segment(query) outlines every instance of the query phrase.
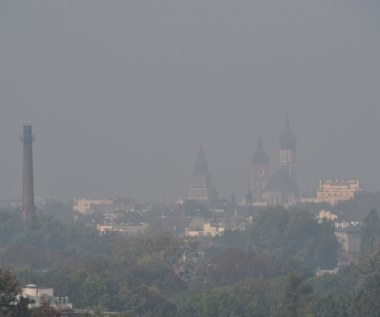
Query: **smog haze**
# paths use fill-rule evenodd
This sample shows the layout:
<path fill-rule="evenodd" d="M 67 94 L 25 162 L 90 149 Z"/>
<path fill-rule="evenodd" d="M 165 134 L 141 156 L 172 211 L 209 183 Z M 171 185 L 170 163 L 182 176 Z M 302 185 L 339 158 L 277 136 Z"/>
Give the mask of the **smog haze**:
<path fill-rule="evenodd" d="M 0 126 L 1 164 L 0 199 L 21 197 L 22 147 L 19 141 L 23 124 L 31 124 L 36 138 L 34 145 L 35 195 L 67 200 L 77 197 L 128 197 L 159 201 L 163 193 L 169 202 L 186 196 L 193 167 L 200 144 L 202 144 L 220 196 L 228 198 L 235 192 L 238 201 L 246 192 L 251 158 L 255 150 L 257 137 L 262 136 L 274 170 L 278 165 L 278 139 L 285 126 L 285 116 L 289 114 L 291 128 L 297 137 L 297 171 L 300 191 L 305 191 L 317 186 L 320 178 L 360 179 L 364 187 L 376 192 L 380 190 L 380 173 L 377 165 L 380 160 L 380 4 L 376 1 L 339 0 L 335 1 L 229 1 L 225 0 L 203 1 L 42 1 L 1 1 L 0 6 Z"/>

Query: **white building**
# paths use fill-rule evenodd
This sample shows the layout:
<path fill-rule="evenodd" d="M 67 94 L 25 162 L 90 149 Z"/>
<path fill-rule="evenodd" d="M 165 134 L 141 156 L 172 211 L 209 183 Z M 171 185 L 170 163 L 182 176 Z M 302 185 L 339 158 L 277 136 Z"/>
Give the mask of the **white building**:
<path fill-rule="evenodd" d="M 65 309 L 72 308 L 72 303 L 70 303 L 68 297 L 55 297 L 53 288 L 42 287 L 38 287 L 34 284 L 30 284 L 23 288 L 22 289 L 22 296 L 34 300 L 30 307 L 38 307 L 44 303 L 48 303 L 52 307 L 58 309 Z"/>
<path fill-rule="evenodd" d="M 97 227 L 98 232 L 99 232 L 101 236 L 108 232 L 117 232 L 129 235 L 135 235 L 144 234 L 148 228 L 149 227 L 148 223 L 142 223 L 138 225 L 127 225 L 129 224 L 121 225 L 102 225 L 98 224 Z"/>

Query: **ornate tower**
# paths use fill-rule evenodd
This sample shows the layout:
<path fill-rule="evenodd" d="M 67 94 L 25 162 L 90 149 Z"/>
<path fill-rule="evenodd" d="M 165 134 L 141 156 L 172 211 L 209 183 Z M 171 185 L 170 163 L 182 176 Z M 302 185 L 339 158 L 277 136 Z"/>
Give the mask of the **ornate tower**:
<path fill-rule="evenodd" d="M 270 175 L 269 176 L 270 171 L 269 164 L 269 158 L 267 154 L 264 149 L 263 140 L 260 136 L 257 141 L 257 148 L 252 158 L 251 163 L 251 180 L 250 180 L 252 196 L 252 203 L 264 203 L 265 201 L 263 195 L 267 185 Z"/>
<path fill-rule="evenodd" d="M 22 212 L 24 216 L 25 216 L 35 211 L 34 198 L 33 168 L 33 157 L 32 144 L 34 140 L 34 136 L 32 134 L 32 127 L 29 125 L 25 125 L 23 128 L 23 135 L 21 136 L 21 140 L 23 144 L 23 182 L 22 205 Z"/>
<path fill-rule="evenodd" d="M 281 134 L 279 142 L 280 150 L 280 167 L 285 169 L 295 184 L 297 183 L 296 180 L 296 137 L 292 132 L 290 128 L 289 118 L 287 114 L 286 121 L 285 131 Z"/>
<path fill-rule="evenodd" d="M 189 191 L 188 199 L 202 201 L 207 202 L 210 200 L 211 188 L 211 177 L 208 171 L 208 163 L 205 157 L 205 154 L 202 146 L 201 145 L 198 155 L 197 160 L 194 166 L 193 171 L 191 183 Z"/>

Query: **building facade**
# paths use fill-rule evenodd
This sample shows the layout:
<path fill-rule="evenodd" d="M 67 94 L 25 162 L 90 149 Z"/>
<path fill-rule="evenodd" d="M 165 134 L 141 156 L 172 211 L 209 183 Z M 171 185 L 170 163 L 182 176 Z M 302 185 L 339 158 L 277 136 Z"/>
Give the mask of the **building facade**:
<path fill-rule="evenodd" d="M 72 304 L 67 296 L 61 297 L 54 296 L 54 289 L 46 287 L 39 287 L 34 284 L 30 284 L 23 288 L 22 289 L 22 296 L 29 299 L 33 301 L 30 305 L 30 307 L 38 307 L 45 303 L 49 304 L 49 306 L 58 309 L 72 309 Z"/>
<path fill-rule="evenodd" d="M 316 192 L 314 197 L 302 198 L 302 202 L 315 203 L 328 203 L 334 205 L 340 202 L 353 199 L 356 192 L 361 190 L 360 183 L 358 179 L 354 180 L 320 180 L 319 188 Z"/>
<path fill-rule="evenodd" d="M 251 189 L 250 189 L 252 197 L 251 198 L 253 204 L 260 204 L 265 203 L 264 195 L 268 182 L 270 178 L 270 172 L 269 157 L 264 149 L 263 140 L 260 136 L 257 141 L 257 147 L 251 161 L 251 169 L 250 182 L 249 182 Z"/>
<path fill-rule="evenodd" d="M 297 186 L 296 168 L 296 138 L 290 128 L 290 123 L 287 115 L 285 129 L 281 135 L 279 140 L 280 154 L 280 167 L 286 170 L 292 179 Z"/>
<path fill-rule="evenodd" d="M 188 200 L 194 200 L 207 203 L 211 201 L 215 198 L 216 192 L 215 188 L 211 182 L 211 176 L 208 169 L 208 163 L 206 159 L 205 153 L 202 146 L 201 146 L 198 154 L 196 163 L 194 165 L 188 196 Z"/>
<path fill-rule="evenodd" d="M 110 206 L 115 202 L 111 199 L 90 199 L 82 198 L 80 199 L 75 199 L 74 202 L 73 211 L 83 214 L 92 214 L 96 209 L 96 207 L 103 206 Z"/>
<path fill-rule="evenodd" d="M 263 206 L 270 205 L 279 205 L 287 207 L 295 204 L 299 196 L 296 177 L 296 138 L 290 128 L 289 118 L 287 116 L 284 131 L 280 136 L 279 141 L 279 163 L 280 167 L 271 175 L 269 158 L 264 149 L 262 138 L 258 138 L 257 148 L 251 161 L 251 171 L 249 181 L 249 189 L 245 199 L 245 205 Z"/>

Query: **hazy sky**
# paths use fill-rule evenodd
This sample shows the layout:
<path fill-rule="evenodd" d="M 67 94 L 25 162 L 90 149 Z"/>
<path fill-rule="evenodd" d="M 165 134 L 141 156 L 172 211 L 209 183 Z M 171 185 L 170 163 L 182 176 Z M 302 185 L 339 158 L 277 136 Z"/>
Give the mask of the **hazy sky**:
<path fill-rule="evenodd" d="M 307 190 L 317 185 L 320 178 L 359 178 L 369 190 L 380 191 L 380 5 L 378 0 L 273 0 L 190 0 L 145 0 L 113 1 L 77 0 L 56 1 L 50 0 L 0 0 L 0 199 L 21 197 L 22 147 L 19 139 L 23 124 L 32 124 L 37 139 L 34 145 L 35 195 L 67 200 L 76 197 L 88 196 L 133 197 L 139 199 L 160 200 L 162 192 L 169 202 L 186 196 L 193 166 L 199 146 L 202 142 L 220 195 L 229 198 L 233 191 L 239 200 L 246 191 L 250 159 L 255 149 L 257 137 L 262 135 L 274 169 L 278 166 L 278 138 L 284 126 L 285 114 L 289 112 L 292 127 L 298 139 L 298 177 L 301 190 Z"/>

